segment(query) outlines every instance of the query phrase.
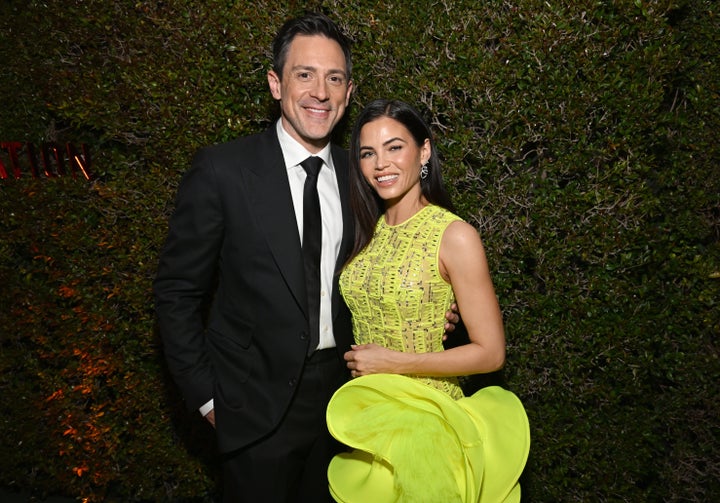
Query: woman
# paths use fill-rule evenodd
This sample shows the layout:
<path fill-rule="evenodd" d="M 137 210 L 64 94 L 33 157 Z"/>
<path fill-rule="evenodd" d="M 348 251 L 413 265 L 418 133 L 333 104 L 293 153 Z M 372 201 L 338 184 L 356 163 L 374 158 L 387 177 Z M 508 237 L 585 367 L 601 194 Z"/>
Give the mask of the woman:
<path fill-rule="evenodd" d="M 456 376 L 497 371 L 505 362 L 505 342 L 502 318 L 493 287 L 483 246 L 476 230 L 452 213 L 429 128 L 414 108 L 400 101 L 376 100 L 361 111 L 353 131 L 350 155 L 352 184 L 350 197 L 356 219 L 356 240 L 353 253 L 340 278 L 340 289 L 352 313 L 356 345 L 344 356 L 354 379 L 335 393 L 326 412 L 330 433 L 355 450 L 334 457 L 328 472 L 331 493 L 338 502 L 397 501 L 416 502 L 482 502 L 520 501 L 519 479 L 529 450 L 529 430 L 525 411 L 515 395 L 497 386 L 484 388 L 470 397 L 464 397 Z M 444 351 L 442 344 L 444 308 L 455 299 L 471 340 L 468 344 Z"/>

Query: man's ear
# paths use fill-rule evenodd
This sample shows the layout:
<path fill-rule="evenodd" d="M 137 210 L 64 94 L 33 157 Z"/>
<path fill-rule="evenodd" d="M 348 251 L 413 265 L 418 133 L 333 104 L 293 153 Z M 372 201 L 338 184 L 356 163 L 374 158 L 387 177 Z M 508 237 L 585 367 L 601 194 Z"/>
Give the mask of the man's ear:
<path fill-rule="evenodd" d="M 276 73 L 274 70 L 269 70 L 267 75 L 269 88 L 273 98 L 277 100 L 281 100 L 282 98 L 280 77 Z"/>
<path fill-rule="evenodd" d="M 354 84 L 352 80 L 348 82 L 348 83 L 346 95 L 346 99 L 345 106 L 349 106 L 351 95 L 352 97 L 352 93 L 354 90 Z"/>

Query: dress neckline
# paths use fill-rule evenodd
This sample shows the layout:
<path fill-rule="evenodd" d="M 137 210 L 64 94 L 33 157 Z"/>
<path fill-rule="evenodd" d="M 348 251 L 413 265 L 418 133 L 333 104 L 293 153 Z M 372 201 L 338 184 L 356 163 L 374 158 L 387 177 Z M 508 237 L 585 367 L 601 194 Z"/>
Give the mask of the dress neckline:
<path fill-rule="evenodd" d="M 404 221 L 397 224 L 391 225 L 387 223 L 385 214 L 381 215 L 380 220 L 382 226 L 391 229 L 398 228 L 406 225 L 410 223 L 426 210 L 435 205 L 429 203 L 423 207 Z"/>

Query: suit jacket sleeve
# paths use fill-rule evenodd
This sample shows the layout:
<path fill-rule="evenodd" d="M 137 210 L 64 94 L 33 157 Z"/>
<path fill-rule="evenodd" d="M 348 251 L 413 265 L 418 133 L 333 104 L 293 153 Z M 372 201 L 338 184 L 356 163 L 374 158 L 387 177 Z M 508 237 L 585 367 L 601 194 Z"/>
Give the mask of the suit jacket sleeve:
<path fill-rule="evenodd" d="M 193 161 L 191 168 L 182 179 L 176 199 L 174 212 L 170 220 L 168 237 L 161 253 L 157 276 L 154 285 L 158 321 L 169 369 L 184 395 L 188 408 L 195 410 L 213 398 L 214 375 L 205 346 L 204 321 L 214 288 L 218 257 L 222 245 L 224 224 L 222 208 L 216 179 L 207 149 L 198 152 Z"/>

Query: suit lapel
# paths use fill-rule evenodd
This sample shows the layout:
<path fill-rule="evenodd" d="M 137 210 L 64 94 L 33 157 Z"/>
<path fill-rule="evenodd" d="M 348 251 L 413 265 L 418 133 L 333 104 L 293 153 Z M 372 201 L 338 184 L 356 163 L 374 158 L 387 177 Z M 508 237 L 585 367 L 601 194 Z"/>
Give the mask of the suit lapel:
<path fill-rule="evenodd" d="M 341 269 L 345 262 L 347 257 L 351 251 L 354 240 L 354 225 L 349 202 L 349 185 L 348 156 L 346 151 L 334 145 L 332 147 L 333 163 L 335 167 L 342 211 L 343 227 L 343 232 L 341 244 L 335 269 L 335 279 L 333 283 L 332 308 L 333 320 L 338 313 L 341 300 L 339 292 L 338 279 Z"/>
<path fill-rule="evenodd" d="M 354 236 L 353 227 L 353 220 L 349 203 L 349 177 L 347 156 L 347 152 L 333 144 L 332 148 L 333 162 L 335 168 L 342 210 L 343 228 L 343 233 L 341 245 L 336 266 L 336 272 L 338 272 L 344 263 L 346 258 L 352 247 Z"/>
<path fill-rule="evenodd" d="M 266 241 L 277 264 L 299 306 L 306 312 L 307 303 L 301 247 L 286 168 L 274 127 L 271 127 L 266 133 L 259 136 L 259 145 L 256 151 L 257 157 L 247 160 L 250 174 L 248 178 L 249 196 L 252 200 L 258 226 L 265 235 Z"/>

